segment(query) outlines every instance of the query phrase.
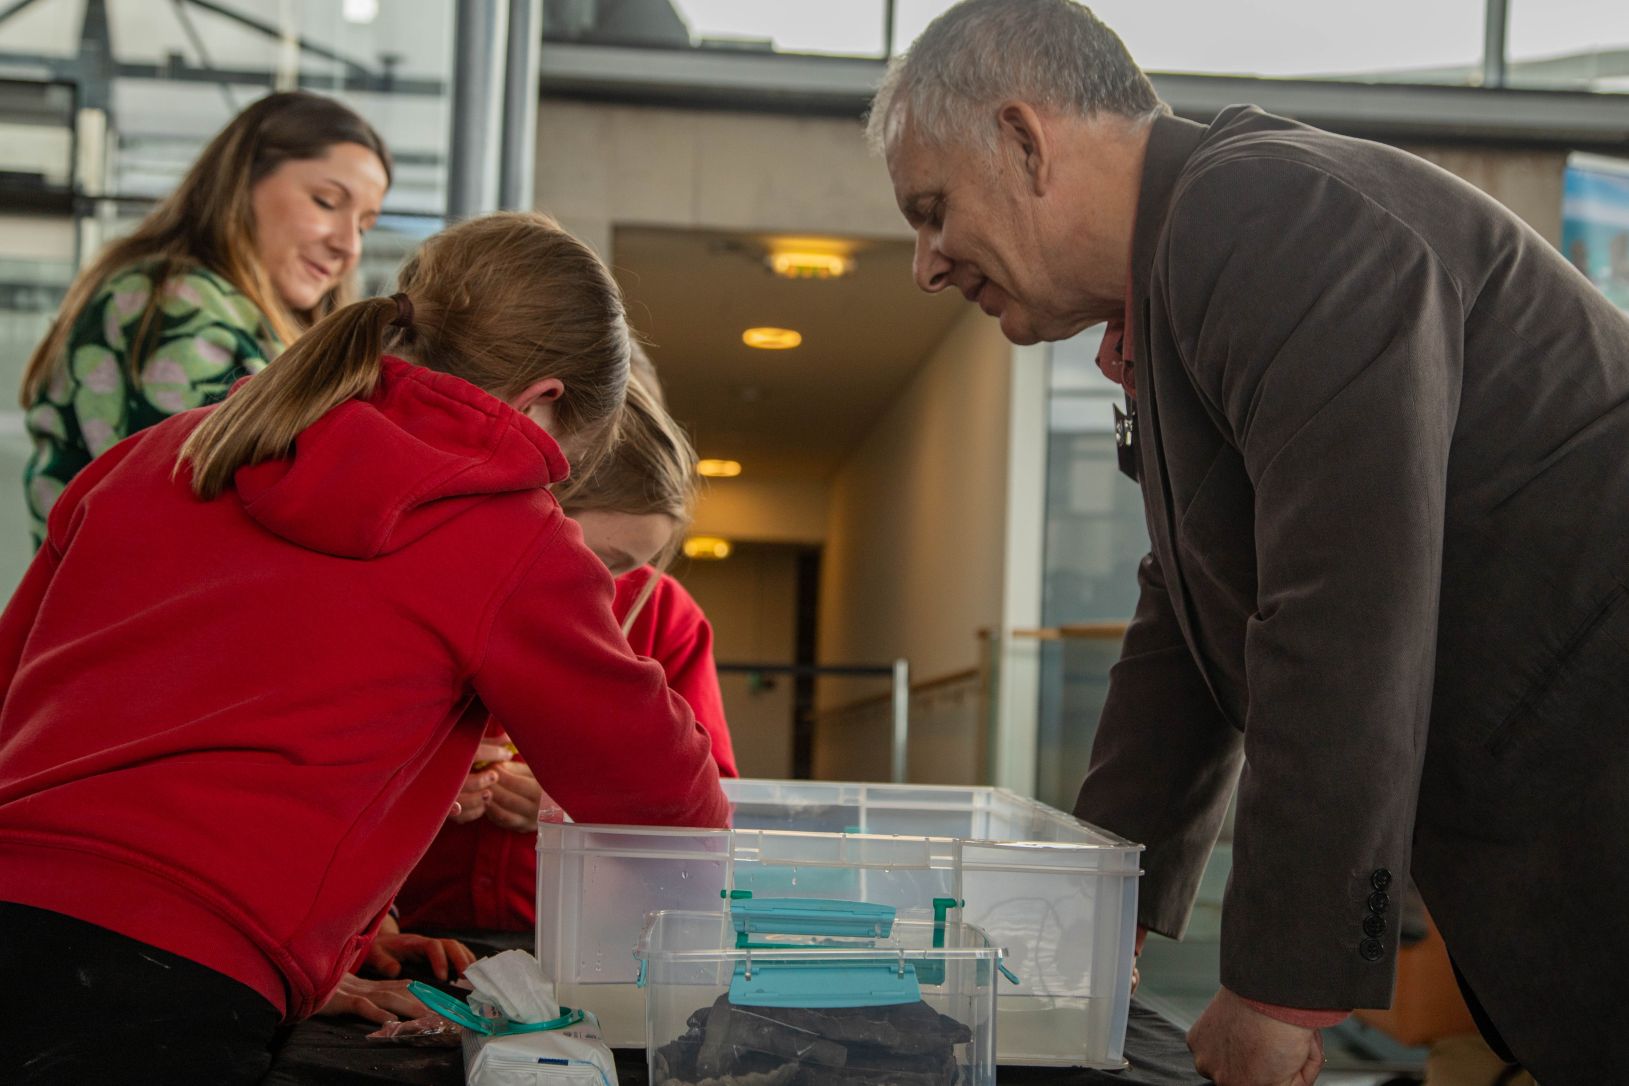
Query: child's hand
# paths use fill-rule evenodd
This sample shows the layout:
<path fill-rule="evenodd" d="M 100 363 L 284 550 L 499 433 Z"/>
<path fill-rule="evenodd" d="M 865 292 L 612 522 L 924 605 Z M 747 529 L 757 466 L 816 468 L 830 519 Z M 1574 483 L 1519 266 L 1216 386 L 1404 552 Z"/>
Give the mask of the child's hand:
<path fill-rule="evenodd" d="M 448 820 L 459 824 L 471 822 L 484 816 L 492 796 L 492 786 L 497 783 L 498 777 L 496 766 L 510 760 L 515 749 L 502 738 L 482 740 L 477 750 L 475 761 L 448 816 Z"/>
<path fill-rule="evenodd" d="M 346 972 L 342 977 L 339 984 L 316 1014 L 331 1017 L 354 1015 L 378 1024 L 398 1021 L 398 1016 L 410 1019 L 428 1015 L 428 1009 L 408 991 L 409 980 L 367 980 Z"/>
<path fill-rule="evenodd" d="M 442 939 L 401 932 L 388 933 L 381 931 L 371 942 L 366 961 L 368 968 L 384 977 L 393 978 L 400 976 L 403 962 L 411 960 L 423 961 L 438 980 L 446 981 L 455 975 L 461 975 L 464 969 L 476 960 L 475 955 L 459 941 L 452 939 Z"/>
<path fill-rule="evenodd" d="M 488 802 L 492 799 L 491 787 L 497 781 L 497 773 L 494 769 L 470 773 L 451 808 L 447 817 L 449 821 L 461 824 L 470 822 L 485 816 Z"/>
<path fill-rule="evenodd" d="M 517 832 L 532 832 L 536 827 L 539 809 L 544 794 L 529 766 L 522 762 L 510 762 L 495 770 L 497 779 L 490 789 L 490 799 L 485 806 L 485 817 L 496 825 Z"/>
<path fill-rule="evenodd" d="M 472 772 L 478 772 L 508 761 L 518 753 L 518 748 L 502 733 L 496 736 L 486 736 L 478 747 L 477 754 L 472 766 Z"/>

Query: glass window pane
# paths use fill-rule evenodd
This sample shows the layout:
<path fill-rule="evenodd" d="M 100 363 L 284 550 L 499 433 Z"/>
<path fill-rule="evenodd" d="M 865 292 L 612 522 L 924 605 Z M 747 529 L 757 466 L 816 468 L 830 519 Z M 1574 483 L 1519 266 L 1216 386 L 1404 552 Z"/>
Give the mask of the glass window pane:
<path fill-rule="evenodd" d="M 1121 389 L 1104 377 L 1094 361 L 1104 330 L 1097 328 L 1051 347 L 1042 621 L 1046 627 L 1125 622 L 1130 618 L 1137 600 L 1136 567 L 1149 547 L 1140 487 L 1119 471 L 1113 428 L 1113 408 L 1124 401 Z M 1041 647 L 1041 693 L 1038 708 L 1038 797 L 1069 810 L 1080 782 L 1107 687 L 1107 670 L 1118 656 L 1120 637 L 1107 631 L 1100 636 L 1067 639 Z"/>
<path fill-rule="evenodd" d="M 820 3 L 764 3 L 760 0 L 668 0 L 664 3 L 598 4 L 581 0 L 544 0 L 544 33 L 549 40 L 609 45 L 711 49 L 767 53 L 815 54 L 880 58 L 884 54 L 885 0 L 824 0 Z"/>
<path fill-rule="evenodd" d="M 0 255 L 0 594 L 8 599 L 34 554 L 30 536 L 32 524 L 23 495 L 23 471 L 33 449 L 16 396 L 25 363 L 47 330 L 74 274 L 73 226 L 66 216 L 0 214 L 0 229 L 5 232 L 5 246 Z"/>
<path fill-rule="evenodd" d="M 1357 6 L 1342 0 L 1230 0 L 1225 4 L 1208 0 L 1099 0 L 1089 6 L 1122 38 L 1138 63 L 1148 71 L 1462 84 L 1479 78 L 1485 13 L 1484 0 L 1438 0 L 1424 5 L 1416 0 L 1376 0 Z M 934 17 L 952 5 L 953 0 L 898 0 L 895 45 L 902 50 Z"/>
<path fill-rule="evenodd" d="M 1562 250 L 1569 260 L 1605 293 L 1612 302 L 1629 312 L 1629 161 L 1586 155 L 1574 155 L 1566 170 L 1563 211 Z"/>
<path fill-rule="evenodd" d="M 675 0 L 674 6 L 690 28 L 693 40 L 699 45 L 744 46 L 754 45 L 779 52 L 869 56 L 882 56 L 885 14 L 881 0 L 824 0 L 820 3 L 766 4 L 759 0 Z"/>
<path fill-rule="evenodd" d="M 38 0 L 33 5 L 18 11 L 4 22 L 0 35 L 0 53 L 36 55 L 62 59 L 72 58 L 79 53 L 80 30 L 84 22 L 85 0 Z"/>
<path fill-rule="evenodd" d="M 5 148 L 5 157 L 0 162 L 0 207 L 12 205 L 18 195 L 25 199 L 50 193 L 66 194 L 72 186 L 75 97 L 70 83 L 44 83 L 0 78 L 0 146 Z"/>
<path fill-rule="evenodd" d="M 278 85 L 299 86 L 343 100 L 379 130 L 397 161 L 395 182 L 384 206 L 396 212 L 440 214 L 444 208 L 453 8 L 451 0 L 395 0 L 382 14 L 352 0 L 304 0 L 302 4 L 258 7 L 241 21 L 188 5 L 156 5 L 140 0 L 109 0 L 110 29 L 116 60 L 124 65 L 151 65 L 153 75 L 126 75 L 113 80 L 111 126 L 116 135 L 107 191 L 120 196 L 153 197 L 170 191 L 210 137 L 237 112 Z M 374 82 L 373 89 L 358 89 L 346 74 L 359 74 Z M 299 49 L 296 38 L 316 48 Z"/>
<path fill-rule="evenodd" d="M 1103 330 L 1098 328 L 1052 346 L 1049 391 L 1049 436 L 1045 538 L 1043 623 L 1049 626 L 1128 619 L 1136 603 L 1136 567 L 1149 545 L 1138 485 L 1119 471 L 1113 431 L 1113 409 L 1123 401 L 1121 390 L 1102 375 L 1094 361 Z"/>
<path fill-rule="evenodd" d="M 1629 5 L 1591 0 L 1511 0 L 1508 36 L 1508 83 L 1513 86 L 1629 92 Z"/>

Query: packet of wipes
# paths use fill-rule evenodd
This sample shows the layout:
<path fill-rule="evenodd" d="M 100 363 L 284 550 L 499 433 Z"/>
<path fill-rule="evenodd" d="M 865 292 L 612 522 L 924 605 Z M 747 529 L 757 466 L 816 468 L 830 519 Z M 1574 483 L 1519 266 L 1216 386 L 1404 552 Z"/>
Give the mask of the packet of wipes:
<path fill-rule="evenodd" d="M 466 1030 L 463 1035 L 463 1058 L 468 1086 L 617 1086 L 617 1077 L 611 1052 L 601 1037 L 597 1018 L 586 1013 L 576 1024 L 552 1031 L 485 1036 Z"/>
<path fill-rule="evenodd" d="M 529 952 L 513 949 L 477 961 L 466 968 L 463 975 L 474 987 L 474 996 L 497 1007 L 509 1021 L 529 1024 L 549 1021 L 560 1017 L 561 1010 L 554 996 L 554 985 L 544 974 L 540 964 Z"/>
<path fill-rule="evenodd" d="M 563 1086 L 580 1083 L 589 1086 L 618 1086 L 614 1062 L 600 1032 L 598 1020 L 590 1013 L 557 1006 L 553 985 L 532 955 L 515 949 L 480 961 L 465 969 L 465 977 L 476 987 L 468 1003 L 416 981 L 409 989 L 429 1007 L 460 1024 L 467 1086 Z"/>

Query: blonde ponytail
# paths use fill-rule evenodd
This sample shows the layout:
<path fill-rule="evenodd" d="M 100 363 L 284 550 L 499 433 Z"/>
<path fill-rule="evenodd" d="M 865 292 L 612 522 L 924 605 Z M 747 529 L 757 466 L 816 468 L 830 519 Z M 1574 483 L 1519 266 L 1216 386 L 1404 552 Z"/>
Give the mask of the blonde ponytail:
<path fill-rule="evenodd" d="M 612 439 L 628 380 L 630 342 L 620 289 L 597 255 L 545 215 L 507 211 L 468 220 L 430 237 L 400 270 L 397 295 L 350 304 L 322 320 L 199 425 L 184 445 L 179 459 L 192 463 L 194 492 L 206 500 L 221 494 L 239 468 L 288 454 L 300 432 L 346 400 L 371 395 L 380 376 L 380 354 L 386 350 L 410 363 L 459 378 L 508 403 L 541 377 L 560 378 L 565 390 L 555 404 L 552 434 L 568 452 L 575 472 L 591 471 Z"/>
<path fill-rule="evenodd" d="M 371 396 L 378 380 L 386 333 L 398 314 L 398 304 L 390 298 L 372 298 L 342 308 L 315 325 L 272 364 L 209 413 L 183 444 L 178 461 L 192 466 L 192 488 L 199 499 L 212 500 L 230 485 L 237 469 L 287 455 L 299 434 L 330 410 L 350 399 Z"/>

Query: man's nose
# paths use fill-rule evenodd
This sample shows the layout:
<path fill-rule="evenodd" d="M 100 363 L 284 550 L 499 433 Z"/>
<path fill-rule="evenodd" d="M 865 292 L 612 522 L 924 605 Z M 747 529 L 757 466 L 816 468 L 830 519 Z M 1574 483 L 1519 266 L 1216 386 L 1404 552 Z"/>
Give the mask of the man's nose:
<path fill-rule="evenodd" d="M 913 260 L 913 276 L 918 287 L 924 292 L 936 293 L 950 285 L 949 275 L 952 265 L 951 261 L 940 252 L 937 246 L 937 236 L 925 229 L 918 232 Z"/>

